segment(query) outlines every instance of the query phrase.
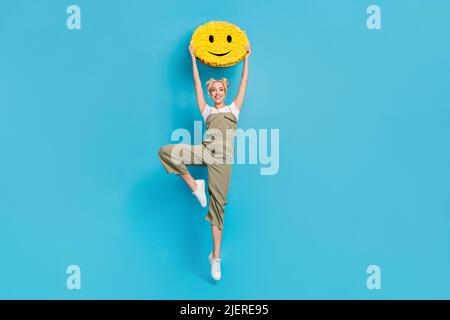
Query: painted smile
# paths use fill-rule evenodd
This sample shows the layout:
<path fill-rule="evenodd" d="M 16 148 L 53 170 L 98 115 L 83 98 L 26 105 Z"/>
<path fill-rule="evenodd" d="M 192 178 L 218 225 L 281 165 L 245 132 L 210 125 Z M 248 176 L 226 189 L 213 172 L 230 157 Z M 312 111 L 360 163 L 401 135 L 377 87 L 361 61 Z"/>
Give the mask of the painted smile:
<path fill-rule="evenodd" d="M 224 56 L 231 52 L 232 51 L 229 51 L 225 53 L 220 53 L 220 54 L 209 52 L 211 51 L 207 51 L 211 54 L 212 54 L 216 56 Z"/>

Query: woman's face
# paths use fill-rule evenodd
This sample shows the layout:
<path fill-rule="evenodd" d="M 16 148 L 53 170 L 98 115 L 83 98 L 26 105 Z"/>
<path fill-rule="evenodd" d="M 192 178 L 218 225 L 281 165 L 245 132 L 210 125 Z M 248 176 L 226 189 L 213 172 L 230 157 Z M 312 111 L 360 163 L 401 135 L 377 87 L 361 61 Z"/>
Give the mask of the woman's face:
<path fill-rule="evenodd" d="M 226 96 L 226 94 L 224 86 L 221 82 L 214 82 L 212 86 L 210 91 L 210 95 L 213 100 L 216 104 L 219 104 L 223 102 Z"/>

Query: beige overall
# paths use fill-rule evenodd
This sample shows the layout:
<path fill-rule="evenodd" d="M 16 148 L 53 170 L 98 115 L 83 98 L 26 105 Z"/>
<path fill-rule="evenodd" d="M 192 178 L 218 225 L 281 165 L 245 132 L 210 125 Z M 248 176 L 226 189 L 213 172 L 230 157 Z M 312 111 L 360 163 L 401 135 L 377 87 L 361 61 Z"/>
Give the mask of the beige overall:
<path fill-rule="evenodd" d="M 209 211 L 205 217 L 206 220 L 220 229 L 223 229 L 224 221 L 224 210 L 226 205 L 231 173 L 231 167 L 234 156 L 234 136 L 237 125 L 237 118 L 230 112 L 210 114 L 206 120 L 206 137 L 201 145 L 177 144 L 168 144 L 159 149 L 159 156 L 162 163 L 167 172 L 182 175 L 189 173 L 186 165 L 208 166 L 208 190 L 210 197 Z"/>

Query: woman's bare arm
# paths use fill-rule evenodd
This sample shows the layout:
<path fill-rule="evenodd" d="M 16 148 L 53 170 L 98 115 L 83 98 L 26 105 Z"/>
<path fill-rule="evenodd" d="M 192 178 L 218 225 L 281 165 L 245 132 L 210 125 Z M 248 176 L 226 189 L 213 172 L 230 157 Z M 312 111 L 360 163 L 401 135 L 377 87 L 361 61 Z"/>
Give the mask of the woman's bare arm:
<path fill-rule="evenodd" d="M 196 49 L 191 46 L 189 46 L 189 51 L 191 55 L 193 68 L 193 75 L 195 87 L 197 102 L 201 113 L 203 114 L 204 109 L 206 105 L 206 102 L 204 96 L 202 85 L 199 74 L 195 55 L 195 50 Z"/>
<path fill-rule="evenodd" d="M 246 48 L 247 52 L 247 53 L 245 57 L 243 70 L 242 74 L 241 81 L 237 96 L 236 97 L 234 101 L 234 103 L 237 109 L 240 110 L 243 104 L 246 92 L 248 79 L 248 71 L 249 57 L 251 53 L 251 49 L 250 45 Z"/>

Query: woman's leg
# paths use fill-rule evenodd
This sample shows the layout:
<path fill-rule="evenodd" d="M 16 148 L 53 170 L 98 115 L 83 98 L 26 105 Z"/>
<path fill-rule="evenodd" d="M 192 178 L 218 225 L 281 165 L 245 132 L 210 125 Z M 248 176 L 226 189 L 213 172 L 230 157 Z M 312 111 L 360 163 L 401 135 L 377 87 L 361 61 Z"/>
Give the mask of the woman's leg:
<path fill-rule="evenodd" d="M 194 191 L 198 188 L 195 180 L 189 172 L 186 165 L 203 165 L 202 156 L 202 145 L 195 145 L 169 144 L 164 146 L 159 149 L 159 157 L 164 167 L 168 173 L 174 173 L 180 176 L 184 182 L 188 185 L 191 190 Z"/>
<path fill-rule="evenodd" d="M 190 188 L 193 192 L 197 189 L 197 185 L 195 179 L 190 175 L 192 174 L 189 173 L 185 174 L 179 175 L 182 179 Z"/>
<path fill-rule="evenodd" d="M 165 169 L 169 173 L 174 173 L 180 176 L 185 183 L 189 186 L 192 191 L 192 193 L 197 199 L 202 207 L 206 207 L 207 203 L 207 199 L 205 191 L 205 181 L 202 179 L 196 180 L 192 177 L 187 168 L 187 165 L 199 165 L 204 167 L 205 163 L 203 160 L 203 145 L 172 144 L 163 146 L 159 150 L 159 158 Z"/>
<path fill-rule="evenodd" d="M 211 226 L 213 241 L 213 253 L 212 257 L 215 258 L 220 258 L 220 251 L 222 236 L 222 230 L 217 227 L 218 226 L 212 225 Z"/>
<path fill-rule="evenodd" d="M 208 167 L 208 190 L 210 194 L 210 201 L 209 210 L 205 218 L 206 220 L 210 222 L 211 226 L 213 241 L 213 258 L 220 258 L 220 251 L 224 221 L 224 214 L 227 198 L 231 173 L 231 165 L 227 164 L 210 164 Z"/>
<path fill-rule="evenodd" d="M 224 223 L 224 211 L 227 201 L 227 197 L 231 171 L 231 165 L 227 164 L 208 164 L 208 190 L 210 194 L 210 205 L 208 214 L 204 217 L 210 222 L 213 241 L 213 250 L 209 256 L 209 260 L 211 267 L 211 276 L 216 281 L 221 279 L 221 264 L 220 253 L 223 227 Z"/>
<path fill-rule="evenodd" d="M 216 227 L 221 230 L 223 229 L 224 221 L 224 213 L 227 200 L 231 171 L 231 165 L 227 164 L 208 164 L 208 191 L 210 195 L 210 199 L 209 210 L 205 217 L 206 220 Z"/>

